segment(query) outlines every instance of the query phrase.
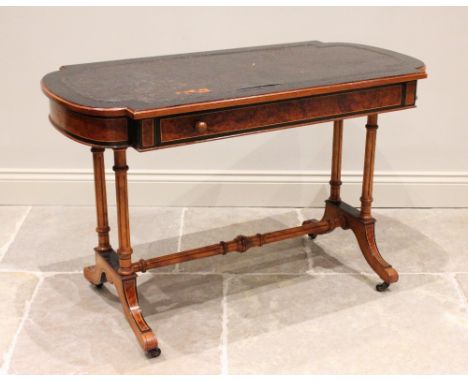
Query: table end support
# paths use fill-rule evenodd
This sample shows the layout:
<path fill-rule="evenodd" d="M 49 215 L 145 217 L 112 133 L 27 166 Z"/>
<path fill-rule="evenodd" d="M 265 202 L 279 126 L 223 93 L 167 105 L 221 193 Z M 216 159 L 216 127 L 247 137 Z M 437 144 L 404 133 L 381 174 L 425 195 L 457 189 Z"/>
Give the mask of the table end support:
<path fill-rule="evenodd" d="M 131 257 L 132 251 L 130 239 L 127 181 L 127 170 L 125 149 L 114 149 L 116 188 L 118 220 L 119 247 L 117 253 L 112 248 L 109 241 L 109 227 L 108 223 L 104 160 L 103 155 L 104 149 L 92 147 L 95 185 L 97 220 L 98 245 L 95 249 L 95 265 L 85 267 L 83 271 L 85 278 L 99 289 L 106 282 L 113 284 L 116 289 L 124 314 L 141 346 L 150 359 L 158 356 L 162 353 L 158 346 L 158 342 L 152 330 L 145 320 L 139 304 L 136 275 L 131 266 Z"/>
<path fill-rule="evenodd" d="M 377 124 L 377 114 L 368 115 L 366 127 L 366 141 L 361 206 L 360 210 L 342 202 L 340 194 L 341 180 L 342 147 L 343 129 L 343 120 L 334 120 L 332 159 L 330 186 L 330 195 L 327 201 L 324 215 L 322 221 L 330 222 L 332 229 L 339 226 L 344 229 L 351 229 L 355 236 L 364 258 L 370 266 L 384 282 L 376 285 L 376 290 L 380 292 L 387 290 L 391 283 L 398 281 L 398 273 L 391 265 L 387 263 L 380 253 L 375 238 L 375 225 L 376 221 L 372 216 L 371 211 L 375 155 Z M 317 236 L 313 234 L 308 236 L 313 239 Z"/>

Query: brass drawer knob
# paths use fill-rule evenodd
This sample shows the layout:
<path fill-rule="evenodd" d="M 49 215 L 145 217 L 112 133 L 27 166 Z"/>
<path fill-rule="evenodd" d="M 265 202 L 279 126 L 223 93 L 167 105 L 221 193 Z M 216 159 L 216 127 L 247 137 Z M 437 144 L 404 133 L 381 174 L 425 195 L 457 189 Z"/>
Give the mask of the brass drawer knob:
<path fill-rule="evenodd" d="M 208 130 L 208 126 L 206 122 L 201 121 L 197 121 L 195 125 L 195 130 L 199 133 L 204 133 Z"/>

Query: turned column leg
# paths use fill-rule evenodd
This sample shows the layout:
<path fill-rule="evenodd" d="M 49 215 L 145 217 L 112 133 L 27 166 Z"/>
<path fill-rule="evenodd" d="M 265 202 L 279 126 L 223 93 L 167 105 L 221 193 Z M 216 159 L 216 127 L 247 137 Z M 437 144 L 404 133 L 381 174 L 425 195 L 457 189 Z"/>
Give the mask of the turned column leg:
<path fill-rule="evenodd" d="M 96 252 L 103 253 L 111 250 L 109 239 L 109 233 L 110 229 L 108 221 L 107 203 L 106 188 L 105 173 L 104 158 L 103 154 L 105 149 L 94 147 L 91 150 L 93 157 L 94 179 L 97 222 L 96 232 L 98 233 L 98 245 L 95 249 Z"/>
<path fill-rule="evenodd" d="M 347 223 L 355 234 L 362 252 L 366 260 L 371 267 L 384 281 L 376 287 L 378 291 L 383 291 L 387 289 L 390 284 L 398 280 L 398 273 L 393 267 L 384 260 L 379 251 L 376 243 L 375 234 L 375 219 L 372 218 L 371 209 L 373 198 L 373 182 L 377 127 L 377 114 L 373 114 L 368 116 L 366 127 L 366 137 L 364 167 L 363 178 L 361 202 L 361 207 L 359 215 L 359 219 L 348 219 Z"/>
<path fill-rule="evenodd" d="M 341 179 L 342 150 L 343 126 L 343 120 L 335 120 L 334 123 L 333 135 L 332 158 L 332 164 L 330 184 L 330 195 L 329 200 L 335 202 L 341 202 L 340 192 L 341 184 L 342 184 Z"/>
<path fill-rule="evenodd" d="M 377 114 L 373 114 L 368 116 L 366 127 L 366 132 L 365 155 L 363 177 L 361 203 L 361 219 L 372 219 L 371 211 L 371 207 L 373 199 L 373 188 L 374 166 L 375 160 L 376 138 L 378 125 L 377 124 Z"/>
<path fill-rule="evenodd" d="M 151 329 L 144 319 L 138 300 L 138 293 L 136 279 L 136 275 L 132 268 L 131 262 L 132 249 L 130 239 L 129 214 L 127 175 L 128 167 L 126 161 L 126 148 L 114 149 L 114 164 L 113 168 L 115 175 L 118 227 L 119 247 L 117 251 L 118 261 L 118 275 L 120 276 L 115 284 L 126 316 L 135 334 L 141 345 L 150 357 L 157 357 L 160 353 L 158 346 L 158 342 Z"/>
<path fill-rule="evenodd" d="M 341 201 L 340 191 L 342 182 L 341 179 L 342 151 L 343 127 L 343 120 L 335 120 L 333 127 L 333 136 L 331 166 L 331 175 L 329 183 L 330 185 L 330 195 L 326 203 L 340 203 Z M 322 220 L 334 221 L 339 215 L 335 215 L 335 210 L 326 207 L 324 216 Z M 318 236 L 315 234 L 308 234 L 310 239 L 314 239 Z M 316 219 L 310 219 L 313 221 Z"/>
<path fill-rule="evenodd" d="M 95 194 L 96 212 L 97 224 L 96 231 L 98 235 L 98 244 L 95 248 L 96 262 L 101 254 L 107 256 L 112 250 L 109 239 L 109 234 L 110 228 L 108 222 L 107 203 L 104 160 L 104 148 L 92 147 L 94 178 Z M 98 288 L 102 287 L 103 283 L 107 281 L 105 272 L 99 269 L 97 265 L 84 267 L 84 274 L 87 279 Z"/>
<path fill-rule="evenodd" d="M 128 167 L 126 161 L 126 149 L 114 149 L 114 164 L 113 169 L 115 173 L 116 198 L 117 204 L 118 226 L 118 231 L 119 247 L 117 253 L 119 260 L 119 274 L 123 276 L 132 274 L 133 272 L 131 265 L 131 256 L 133 251 L 131 247 L 130 240 L 129 215 L 128 198 L 127 175 Z"/>

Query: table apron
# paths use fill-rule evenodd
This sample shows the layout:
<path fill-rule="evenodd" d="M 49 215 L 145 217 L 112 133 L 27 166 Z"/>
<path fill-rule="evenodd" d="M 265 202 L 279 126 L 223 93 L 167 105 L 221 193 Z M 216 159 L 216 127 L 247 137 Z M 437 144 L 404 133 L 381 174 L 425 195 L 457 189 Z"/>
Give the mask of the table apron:
<path fill-rule="evenodd" d="M 136 120 L 126 117 L 98 117 L 75 112 L 52 100 L 49 119 L 58 130 L 76 141 L 96 147 L 104 147 L 115 148 L 132 146 L 139 151 L 145 151 L 174 146 L 189 144 L 232 136 L 276 130 L 321 122 L 409 108 L 414 107 L 416 98 L 416 80 L 402 83 L 285 100 L 219 109 L 215 109 L 172 116 Z"/>
<path fill-rule="evenodd" d="M 144 151 L 174 145 L 187 144 L 229 136 L 290 127 L 355 116 L 365 115 L 370 113 L 397 110 L 414 106 L 416 86 L 414 82 L 402 83 L 336 93 L 237 107 L 191 113 L 167 117 L 145 119 L 135 122 L 132 130 L 135 134 L 132 145 L 139 151 Z"/>

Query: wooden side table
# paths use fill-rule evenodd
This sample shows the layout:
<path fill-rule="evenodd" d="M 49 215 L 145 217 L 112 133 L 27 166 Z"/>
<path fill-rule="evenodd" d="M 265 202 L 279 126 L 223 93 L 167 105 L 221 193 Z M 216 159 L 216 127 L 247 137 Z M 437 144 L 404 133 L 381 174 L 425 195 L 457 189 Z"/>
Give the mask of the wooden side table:
<path fill-rule="evenodd" d="M 150 357 L 158 356 L 160 351 L 156 337 L 144 318 L 138 302 L 136 275 L 149 269 L 231 252 L 244 252 L 250 248 L 304 235 L 314 238 L 338 228 L 350 229 L 356 237 L 365 260 L 384 282 L 375 287 L 382 292 L 398 279 L 398 273 L 380 254 L 375 241 L 375 221 L 371 212 L 374 165 L 378 114 L 415 107 L 417 80 L 427 77 L 422 61 L 394 52 L 360 44 L 307 42 L 76 65 L 66 66 L 45 76 L 42 81 L 42 89 L 50 100 L 50 122 L 61 132 L 72 139 L 90 146 L 93 155 L 98 239 L 95 265 L 84 268 L 84 276 L 98 288 L 108 281 L 115 286 L 125 315 L 142 347 Z M 321 220 L 306 220 L 301 226 L 249 236 L 240 235 L 233 239 L 204 247 L 133 262 L 130 239 L 126 151 L 130 146 L 141 152 L 218 139 L 306 125 L 333 120 L 333 149 L 329 198 L 325 203 L 325 211 Z M 344 118 L 367 116 L 361 208 L 357 209 L 343 202 L 340 197 L 343 125 Z M 106 148 L 113 149 L 118 215 L 118 248 L 115 252 L 110 245 L 103 152 Z"/>

